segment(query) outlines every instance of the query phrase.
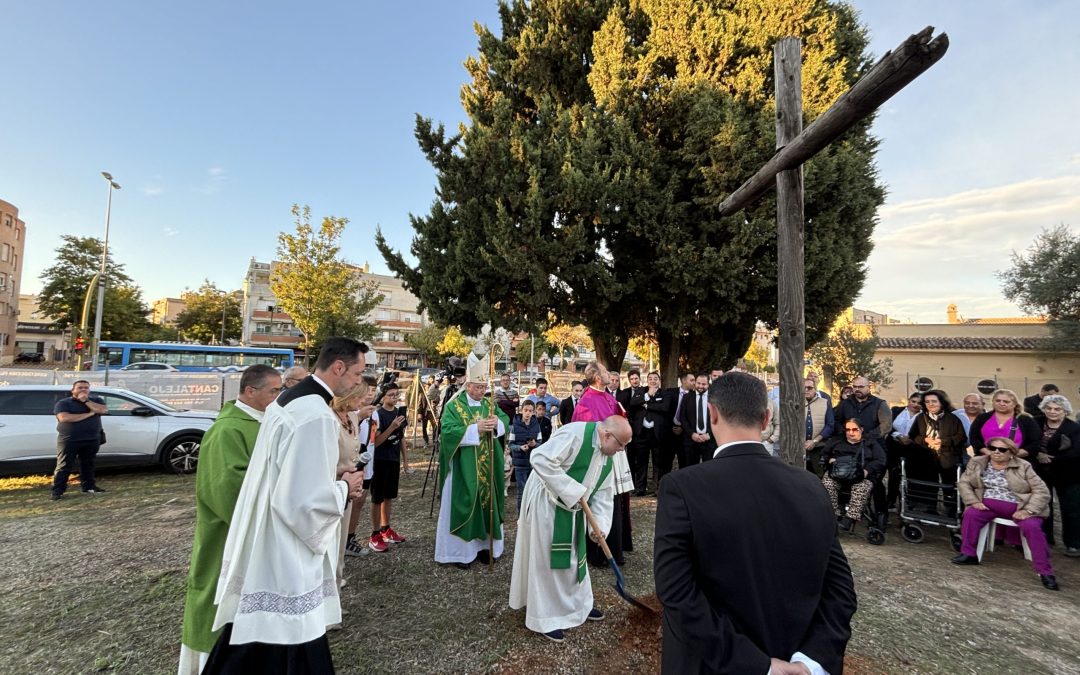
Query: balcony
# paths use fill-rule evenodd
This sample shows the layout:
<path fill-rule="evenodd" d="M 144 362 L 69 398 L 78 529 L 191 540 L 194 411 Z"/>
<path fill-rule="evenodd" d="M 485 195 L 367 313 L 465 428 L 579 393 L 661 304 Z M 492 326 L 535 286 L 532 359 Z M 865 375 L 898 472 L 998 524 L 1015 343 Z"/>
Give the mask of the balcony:
<path fill-rule="evenodd" d="M 292 320 L 290 315 L 286 313 L 277 311 L 272 312 L 264 310 L 256 310 L 252 312 L 251 319 L 258 321 L 264 320 L 271 321 L 291 322 Z"/>
<path fill-rule="evenodd" d="M 252 333 L 249 338 L 249 342 L 250 346 L 268 347 L 297 347 L 302 339 L 298 336 L 284 334 Z"/>

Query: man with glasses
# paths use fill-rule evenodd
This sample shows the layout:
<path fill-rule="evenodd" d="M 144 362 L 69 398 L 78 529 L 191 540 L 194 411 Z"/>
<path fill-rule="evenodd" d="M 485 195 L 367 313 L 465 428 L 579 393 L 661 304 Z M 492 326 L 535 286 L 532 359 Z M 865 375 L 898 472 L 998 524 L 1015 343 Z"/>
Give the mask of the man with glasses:
<path fill-rule="evenodd" d="M 891 408 L 891 412 L 893 419 L 891 431 L 886 440 L 887 471 L 888 475 L 887 496 L 887 509 L 892 510 L 897 507 L 899 496 L 900 474 L 900 467 L 901 459 L 906 455 L 907 447 L 911 445 L 911 441 L 908 435 L 913 419 L 922 412 L 922 393 L 917 391 L 908 396 L 907 406 L 899 406 Z"/>
<path fill-rule="evenodd" d="M 820 460 L 824 439 L 830 438 L 833 434 L 835 422 L 833 409 L 829 401 L 821 396 L 817 388 L 816 381 L 809 377 L 804 380 L 804 394 L 806 402 L 806 414 L 804 447 L 806 469 L 818 475 L 822 475 Z"/>
<path fill-rule="evenodd" d="M 297 365 L 286 369 L 282 375 L 282 390 L 286 390 L 298 384 L 303 380 L 308 377 L 309 373 L 305 367 Z"/>
<path fill-rule="evenodd" d="M 235 505 L 254 446 L 264 412 L 282 391 L 282 376 L 271 366 L 259 364 L 247 368 L 242 374 L 238 399 L 225 403 L 213 424 L 203 436 L 200 447 L 199 470 L 196 475 L 196 524 L 184 611 L 180 668 L 180 675 L 198 675 L 221 632 L 211 630 L 215 613 L 214 599 L 225 541 Z"/>
<path fill-rule="evenodd" d="M 526 608 L 525 626 L 555 642 L 564 641 L 564 630 L 604 618 L 603 612 L 593 606 L 593 596 L 586 558 L 586 534 L 595 541 L 606 535 L 611 526 L 614 507 L 613 455 L 625 449 L 633 437 L 629 421 L 620 415 L 613 415 L 600 422 L 572 422 L 557 429 L 548 441 L 532 450 L 530 456 L 532 471 L 524 489 L 515 548 L 509 603 L 512 609 Z M 580 503 L 583 498 L 588 503 L 600 531 L 590 531 Z"/>

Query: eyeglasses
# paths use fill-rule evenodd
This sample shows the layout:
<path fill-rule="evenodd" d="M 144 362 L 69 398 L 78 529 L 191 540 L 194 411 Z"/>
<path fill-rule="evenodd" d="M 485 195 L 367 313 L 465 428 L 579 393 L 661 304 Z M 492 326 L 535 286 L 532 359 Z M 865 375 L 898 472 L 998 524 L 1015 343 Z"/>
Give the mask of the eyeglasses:
<path fill-rule="evenodd" d="M 988 449 L 992 452 L 1009 452 L 1012 450 L 1008 447 L 996 446 L 989 446 Z"/>
<path fill-rule="evenodd" d="M 812 385 L 808 386 L 805 386 L 804 389 L 808 391 L 813 390 L 816 388 Z"/>

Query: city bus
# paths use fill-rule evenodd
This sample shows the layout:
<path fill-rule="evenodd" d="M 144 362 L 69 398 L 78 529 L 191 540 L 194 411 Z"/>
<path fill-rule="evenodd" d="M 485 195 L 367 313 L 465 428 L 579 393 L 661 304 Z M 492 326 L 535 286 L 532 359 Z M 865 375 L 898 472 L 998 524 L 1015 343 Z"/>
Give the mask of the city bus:
<path fill-rule="evenodd" d="M 118 369 L 134 363 L 151 362 L 168 364 L 182 371 L 195 372 L 234 372 L 256 364 L 264 364 L 281 369 L 291 367 L 294 362 L 294 352 L 287 348 L 268 348 L 159 342 L 128 342 L 102 340 L 98 348 L 108 369 Z"/>

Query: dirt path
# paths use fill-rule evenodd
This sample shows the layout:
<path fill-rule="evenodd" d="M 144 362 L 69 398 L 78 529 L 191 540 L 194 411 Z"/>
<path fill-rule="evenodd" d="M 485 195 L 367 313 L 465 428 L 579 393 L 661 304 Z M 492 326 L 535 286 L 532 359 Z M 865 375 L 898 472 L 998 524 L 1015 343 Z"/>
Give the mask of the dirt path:
<path fill-rule="evenodd" d="M 33 488 L 0 481 L 0 568 L 5 571 L 4 600 L 0 607 L 0 659 L 5 673 L 175 673 L 185 580 L 194 517 L 193 478 L 142 472 L 107 475 L 101 478 L 109 493 L 50 502 L 42 480 Z M 525 630 L 522 615 L 506 606 L 513 547 L 493 569 L 440 567 L 433 562 L 434 520 L 429 518 L 430 492 L 421 500 L 425 459 L 403 480 L 394 525 L 409 541 L 387 553 L 347 559 L 344 629 L 330 634 L 338 673 L 525 672 L 564 673 L 655 673 L 659 643 L 611 589 L 612 575 L 606 568 L 591 571 L 598 604 L 608 613 L 607 620 L 568 631 L 566 642 L 557 646 Z M 1080 631 L 1080 561 L 1054 556 L 1063 592 L 1046 592 L 1019 552 L 998 548 L 981 567 L 958 568 L 948 563 L 953 553 L 943 533 L 931 531 L 922 545 L 906 544 L 892 528 L 884 546 L 871 546 L 861 536 L 844 538 L 860 599 L 847 659 L 849 673 L 1080 673 L 1077 642 Z M 651 535 L 655 504 L 650 497 L 633 501 L 636 551 L 628 554 L 624 571 L 631 593 L 652 594 Z M 513 518 L 514 489 L 506 502 Z M 509 523 L 508 542 L 513 542 L 513 523 Z"/>

